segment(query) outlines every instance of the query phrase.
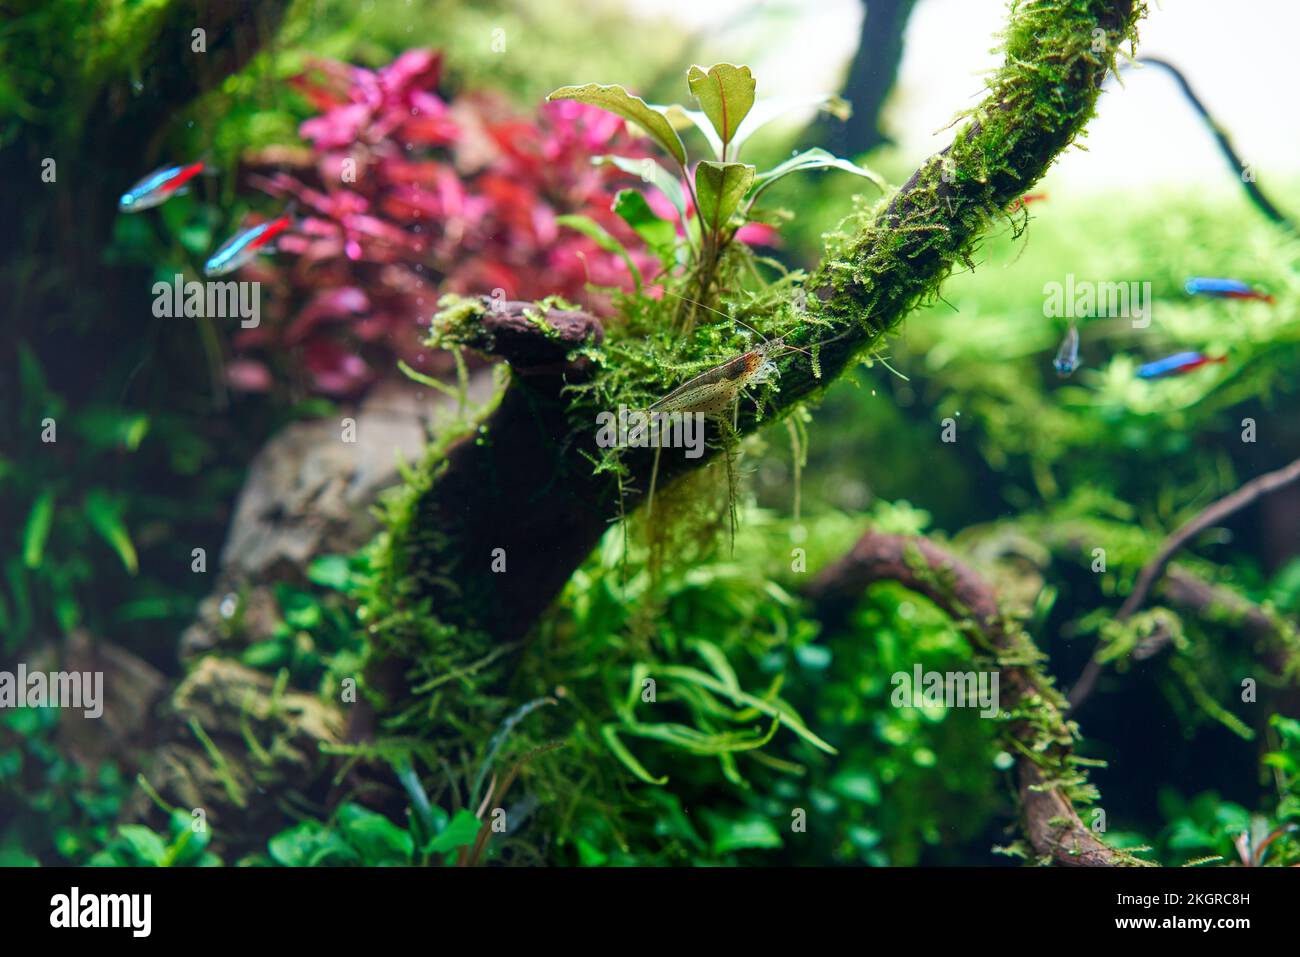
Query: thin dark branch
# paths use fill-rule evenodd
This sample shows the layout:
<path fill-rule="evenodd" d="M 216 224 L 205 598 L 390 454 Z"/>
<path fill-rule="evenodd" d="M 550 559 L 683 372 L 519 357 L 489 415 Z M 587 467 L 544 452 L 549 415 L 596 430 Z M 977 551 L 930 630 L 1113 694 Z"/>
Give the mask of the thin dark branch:
<path fill-rule="evenodd" d="M 1277 612 L 1272 613 L 1229 588 L 1208 582 L 1177 564 L 1170 566 L 1155 590 L 1171 605 L 1199 616 L 1204 616 L 1228 623 L 1240 630 L 1247 638 L 1263 643 L 1269 665 L 1278 671 L 1284 670 L 1290 657 L 1285 646 L 1289 636 L 1289 625 Z M 1134 648 L 1133 657 L 1137 660 L 1145 660 L 1159 653 L 1170 641 L 1169 633 L 1162 632 L 1145 639 Z"/>
<path fill-rule="evenodd" d="M 1152 587 L 1163 574 L 1174 555 L 1189 541 L 1207 529 L 1220 523 L 1267 495 L 1300 480 L 1300 460 L 1296 460 L 1283 468 L 1257 477 L 1204 509 L 1168 537 L 1154 558 L 1143 567 L 1133 589 L 1115 617 L 1118 622 L 1125 622 L 1141 609 Z M 1071 689 L 1069 697 L 1072 708 L 1078 708 L 1091 693 L 1104 666 L 1097 659 L 1097 650 Z"/>
<path fill-rule="evenodd" d="M 1185 75 L 1173 64 L 1160 58 L 1145 56 L 1137 58 L 1137 62 L 1162 68 L 1172 76 L 1186 99 L 1204 123 L 1252 202 L 1269 220 L 1293 233 L 1300 233 L 1295 223 L 1275 206 L 1263 193 L 1256 183 L 1253 171 L 1236 151 L 1224 127 L 1217 122 L 1194 91 Z"/>

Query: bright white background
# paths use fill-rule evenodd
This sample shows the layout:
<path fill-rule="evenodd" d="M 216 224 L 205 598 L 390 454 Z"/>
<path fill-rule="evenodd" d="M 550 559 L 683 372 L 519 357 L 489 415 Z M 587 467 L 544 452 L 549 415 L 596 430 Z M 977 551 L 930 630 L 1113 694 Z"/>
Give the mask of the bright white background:
<path fill-rule="evenodd" d="M 1138 52 L 1165 58 L 1180 66 L 1264 185 L 1300 180 L 1300 52 L 1300 0 L 1151 0 Z M 1163 71 L 1125 71 L 1126 90 L 1111 86 L 1085 141 L 1089 152 L 1070 151 L 1054 170 L 1048 187 L 1079 192 L 1183 183 L 1201 184 L 1216 192 L 1237 188 L 1208 134 Z M 703 33 L 706 39 L 700 54 L 718 60 L 743 58 L 753 65 L 766 94 L 838 90 L 857 39 L 861 7 L 857 0 L 758 2 L 751 0 L 628 0 L 637 11 L 665 15 Z M 981 74 L 998 63 L 990 50 L 1007 14 L 1004 0 L 920 0 L 910 22 L 898 84 L 886 114 L 886 127 L 914 161 L 945 146 L 951 133 L 941 131 L 956 110 L 972 104 L 982 93 Z M 1287 195 L 1277 196 L 1282 206 L 1300 206 Z M 755 20 L 746 11 L 765 11 Z"/>

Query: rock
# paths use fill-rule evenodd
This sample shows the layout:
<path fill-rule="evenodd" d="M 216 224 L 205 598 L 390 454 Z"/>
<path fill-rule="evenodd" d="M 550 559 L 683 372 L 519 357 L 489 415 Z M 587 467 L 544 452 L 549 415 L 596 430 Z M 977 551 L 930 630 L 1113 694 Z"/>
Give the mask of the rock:
<path fill-rule="evenodd" d="M 344 412 L 336 419 L 293 423 L 267 443 L 252 463 L 237 502 L 221 561 L 217 590 L 201 603 L 196 621 L 181 634 L 180 655 L 186 661 L 224 644 L 230 630 L 220 608 L 229 595 L 242 602 L 241 627 L 235 643 L 240 647 L 269 636 L 280 615 L 268 586 L 276 581 L 304 582 L 309 562 L 320 555 L 351 553 L 375 536 L 379 524 L 371 509 L 381 491 L 399 482 L 398 457 L 412 463 L 423 453 L 435 415 L 444 416 L 454 411 L 454 401 L 443 394 L 403 378 L 376 385 L 356 412 Z M 491 370 L 484 368 L 471 375 L 468 388 L 470 404 L 486 402 L 493 389 Z M 355 418 L 355 442 L 343 441 L 343 418 Z"/>
<path fill-rule="evenodd" d="M 329 789 L 330 771 L 338 759 L 321 751 L 322 745 L 338 745 L 342 740 L 344 720 L 341 709 L 313 695 L 278 689 L 271 677 L 230 660 L 212 656 L 203 659 L 172 693 L 166 725 L 172 737 L 156 749 L 143 775 L 165 801 L 190 812 L 199 808 L 214 829 L 215 846 L 231 852 L 263 848 L 266 833 L 282 815 L 280 803 L 291 793 L 307 804 L 323 801 Z M 161 821 L 159 812 L 142 791 L 135 792 L 127 819 Z"/>

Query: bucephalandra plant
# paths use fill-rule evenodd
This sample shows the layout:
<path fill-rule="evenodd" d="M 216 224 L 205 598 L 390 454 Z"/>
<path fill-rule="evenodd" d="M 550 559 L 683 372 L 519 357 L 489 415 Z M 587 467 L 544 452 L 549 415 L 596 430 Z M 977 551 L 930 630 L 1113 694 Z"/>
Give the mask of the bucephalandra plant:
<path fill-rule="evenodd" d="M 681 105 L 653 106 L 617 85 L 590 84 L 560 88 L 549 95 L 548 100 L 573 100 L 614 112 L 645 133 L 672 158 L 676 173 L 650 158 L 638 160 L 612 156 L 595 158 L 638 176 L 659 190 L 675 209 L 683 231 L 680 243 L 676 226 L 655 214 L 642 195 L 630 189 L 618 193 L 613 208 L 660 258 L 667 272 L 680 268 L 690 279 L 683 285 L 692 295 L 681 303 L 678 316 L 685 333 L 693 330 L 700 305 L 709 306 L 716 301 L 719 260 L 742 226 L 753 220 L 755 203 L 766 190 L 786 175 L 803 170 L 838 169 L 870 179 L 882 192 L 887 188 L 883 179 L 870 170 L 819 149 L 809 149 L 764 172 L 739 160 L 742 145 L 755 131 L 790 111 L 815 107 L 847 119 L 850 106 L 836 96 L 756 100 L 756 82 L 749 67 L 722 63 L 706 68 L 691 66 L 686 79 L 698 111 Z M 710 145 L 715 158 L 691 164 L 678 129 L 697 128 Z M 580 216 L 564 217 L 563 224 L 612 241 L 599 227 Z M 642 283 L 628 259 L 639 288 Z"/>

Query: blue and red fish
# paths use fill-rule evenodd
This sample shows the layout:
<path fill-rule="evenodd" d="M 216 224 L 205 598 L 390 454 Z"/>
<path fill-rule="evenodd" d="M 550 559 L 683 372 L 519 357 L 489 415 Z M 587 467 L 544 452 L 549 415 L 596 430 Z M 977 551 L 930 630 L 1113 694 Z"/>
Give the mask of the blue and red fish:
<path fill-rule="evenodd" d="M 1256 300 L 1274 304 L 1274 297 L 1270 294 L 1258 290 L 1243 282 L 1234 279 L 1195 277 L 1187 280 L 1185 284 L 1185 291 L 1190 295 L 1202 295 L 1217 298 Z"/>
<path fill-rule="evenodd" d="M 238 232 L 220 246 L 204 265 L 204 273 L 210 277 L 220 276 L 237 270 L 263 252 L 274 251 L 276 238 L 295 226 L 294 213 L 292 207 L 280 216 Z"/>
<path fill-rule="evenodd" d="M 176 195 L 182 195 L 188 192 L 188 184 L 195 176 L 212 171 L 206 162 L 198 162 L 161 168 L 144 177 L 119 198 L 118 209 L 124 213 L 136 213 L 159 205 Z"/>
<path fill-rule="evenodd" d="M 1037 193 L 1029 193 L 1011 201 L 1008 205 L 1008 211 L 1014 211 L 1035 202 L 1047 199 L 1049 194 L 1043 192 Z"/>
<path fill-rule="evenodd" d="M 1138 378 L 1151 379 L 1184 374 L 1212 363 L 1222 363 L 1226 361 L 1226 357 L 1211 358 L 1199 352 L 1189 351 L 1179 353 L 1142 365 L 1137 371 Z"/>

